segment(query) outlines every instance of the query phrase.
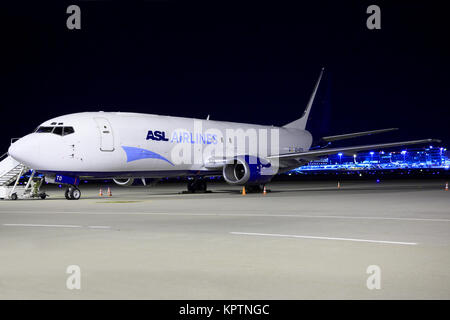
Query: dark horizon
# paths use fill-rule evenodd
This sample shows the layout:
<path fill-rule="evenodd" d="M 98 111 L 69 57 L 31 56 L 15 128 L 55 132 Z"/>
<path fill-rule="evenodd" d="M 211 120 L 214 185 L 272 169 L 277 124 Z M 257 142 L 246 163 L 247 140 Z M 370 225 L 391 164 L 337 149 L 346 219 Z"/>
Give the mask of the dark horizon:
<path fill-rule="evenodd" d="M 447 105 L 449 57 L 444 6 L 418 1 L 338 3 L 321 1 L 314 4 L 245 4 L 180 3 L 169 1 L 145 1 L 127 3 L 100 1 L 53 2 L 3 5 L 1 10 L 2 38 L 1 109 L 3 122 L 1 128 L 0 153 L 6 152 L 11 138 L 26 135 L 42 122 L 55 116 L 82 111 L 116 111 L 151 113 L 186 117 L 205 118 L 209 114 L 215 120 L 274 125 L 281 126 L 301 116 L 322 67 L 327 68 L 312 111 L 308 128 L 316 138 L 321 136 L 394 127 L 400 127 L 398 132 L 349 141 L 353 144 L 427 138 L 442 139 L 444 145 L 450 141 L 450 134 L 447 126 L 450 113 Z M 66 25 L 66 7 L 75 3 L 81 7 L 81 30 L 67 30 Z M 368 30 L 366 26 L 366 7 L 375 3 L 381 7 L 381 30 Z"/>

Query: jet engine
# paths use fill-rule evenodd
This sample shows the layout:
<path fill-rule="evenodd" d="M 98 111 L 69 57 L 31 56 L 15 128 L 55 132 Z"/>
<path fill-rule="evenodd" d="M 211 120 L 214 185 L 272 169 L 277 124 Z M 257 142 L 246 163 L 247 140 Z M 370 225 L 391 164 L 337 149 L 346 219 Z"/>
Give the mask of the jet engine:
<path fill-rule="evenodd" d="M 133 178 L 114 178 L 113 180 L 117 185 L 122 186 L 131 186 L 133 183 L 135 179 Z"/>
<path fill-rule="evenodd" d="M 249 185 L 264 184 L 270 181 L 276 173 L 272 165 L 269 161 L 253 156 L 238 156 L 226 164 L 223 168 L 223 176 L 226 182 L 233 185 Z"/>

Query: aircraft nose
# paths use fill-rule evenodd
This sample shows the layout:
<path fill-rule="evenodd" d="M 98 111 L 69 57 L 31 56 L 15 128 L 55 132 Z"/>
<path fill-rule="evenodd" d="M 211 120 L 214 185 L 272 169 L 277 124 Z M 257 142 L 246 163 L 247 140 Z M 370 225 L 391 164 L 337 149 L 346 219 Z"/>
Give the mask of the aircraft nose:
<path fill-rule="evenodd" d="M 12 157 L 16 159 L 17 155 L 18 155 L 17 150 L 18 150 L 17 146 L 17 142 L 19 141 L 14 142 L 11 146 L 10 146 L 8 150 L 8 154 Z"/>
<path fill-rule="evenodd" d="M 9 147 L 8 152 L 9 155 L 16 160 L 26 165 L 30 165 L 37 156 L 38 151 L 38 147 L 37 143 L 33 142 L 33 138 L 26 136 L 16 141 Z"/>

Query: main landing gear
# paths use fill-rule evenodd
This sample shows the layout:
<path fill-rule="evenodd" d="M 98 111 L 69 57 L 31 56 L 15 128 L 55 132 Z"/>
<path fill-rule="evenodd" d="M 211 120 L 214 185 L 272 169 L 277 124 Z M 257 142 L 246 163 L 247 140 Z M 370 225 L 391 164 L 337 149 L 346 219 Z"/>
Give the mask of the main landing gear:
<path fill-rule="evenodd" d="M 79 200 L 81 196 L 81 191 L 75 186 L 70 186 L 66 189 L 65 194 L 65 198 L 68 200 Z"/>
<path fill-rule="evenodd" d="M 247 193 L 262 193 L 264 189 L 264 185 L 246 185 L 245 188 Z"/>
<path fill-rule="evenodd" d="M 207 183 L 205 180 L 201 179 L 192 179 L 194 180 L 189 180 L 187 184 L 187 191 L 183 192 L 186 193 L 204 193 L 208 192 L 207 189 Z"/>

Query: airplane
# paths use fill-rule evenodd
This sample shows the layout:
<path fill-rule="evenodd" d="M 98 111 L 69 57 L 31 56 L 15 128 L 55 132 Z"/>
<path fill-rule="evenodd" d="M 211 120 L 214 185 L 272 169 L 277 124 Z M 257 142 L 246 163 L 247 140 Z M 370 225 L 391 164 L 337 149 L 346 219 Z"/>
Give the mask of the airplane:
<path fill-rule="evenodd" d="M 325 143 L 314 148 L 312 134 L 306 130 L 307 121 L 324 71 L 323 67 L 302 117 L 296 120 L 279 127 L 209 120 L 209 114 L 207 119 L 197 119 L 147 114 L 120 112 L 87 112 L 64 115 L 45 121 L 33 132 L 12 143 L 8 151 L 9 156 L 26 166 L 43 175 L 45 182 L 66 185 L 65 196 L 68 200 L 78 200 L 81 196 L 79 185 L 80 179 L 112 179 L 118 185 L 129 186 L 137 179 L 173 177 L 188 177 L 188 192 L 203 192 L 207 189 L 205 176 L 222 176 L 228 184 L 246 186 L 248 191 L 258 191 L 276 175 L 297 168 L 323 156 L 340 153 L 354 153 L 359 151 L 440 142 L 434 139 L 426 139 L 378 144 L 330 148 L 329 143 L 336 141 L 396 130 L 398 128 L 391 128 L 324 137 L 320 140 Z M 242 148 L 241 140 L 247 141 Z"/>

